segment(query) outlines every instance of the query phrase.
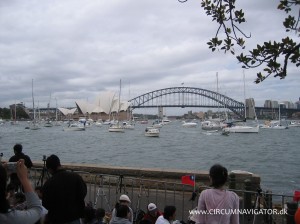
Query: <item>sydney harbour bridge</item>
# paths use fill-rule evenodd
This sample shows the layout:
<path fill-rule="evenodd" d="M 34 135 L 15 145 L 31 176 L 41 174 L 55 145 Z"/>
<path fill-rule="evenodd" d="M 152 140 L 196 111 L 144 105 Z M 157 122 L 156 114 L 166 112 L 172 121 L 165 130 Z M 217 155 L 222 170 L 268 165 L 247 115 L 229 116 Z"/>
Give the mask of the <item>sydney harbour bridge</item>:
<path fill-rule="evenodd" d="M 134 98 L 129 101 L 133 109 L 138 108 L 170 107 L 179 107 L 183 108 L 188 107 L 218 108 L 221 108 L 232 111 L 236 115 L 241 118 L 245 118 L 245 106 L 244 102 L 240 102 L 222 94 L 209 90 L 200 88 L 190 87 L 185 87 L 173 87 L 161 89 L 146 93 Z M 278 112 L 278 108 L 273 108 L 255 107 L 256 114 L 266 111 L 274 110 Z M 295 112 L 300 111 L 299 109 L 286 109 L 284 108 L 282 112 L 288 113 L 290 114 Z M 250 105 L 246 104 L 246 112 L 251 109 L 250 107 L 254 108 L 254 105 Z"/>
<path fill-rule="evenodd" d="M 244 119 L 246 114 L 246 118 L 254 118 L 253 114 L 256 114 L 258 117 L 267 113 L 272 114 L 278 114 L 279 108 L 275 108 L 255 107 L 253 106 L 255 105 L 254 100 L 246 100 L 246 108 L 244 102 L 238 101 L 220 93 L 205 89 L 193 87 L 186 87 L 182 86 L 180 87 L 171 87 L 157 90 L 146 93 L 136 97 L 129 100 L 131 109 L 146 108 L 163 108 L 167 107 L 188 108 L 195 108 L 199 107 L 206 108 L 217 108 L 221 111 L 230 111 L 234 113 L 238 118 Z M 289 117 L 296 112 L 300 112 L 300 109 L 291 109 L 281 107 L 281 115 Z M 56 108 L 40 108 L 40 111 L 46 113 L 51 112 L 55 114 Z M 254 113 L 254 107 L 256 112 Z"/>

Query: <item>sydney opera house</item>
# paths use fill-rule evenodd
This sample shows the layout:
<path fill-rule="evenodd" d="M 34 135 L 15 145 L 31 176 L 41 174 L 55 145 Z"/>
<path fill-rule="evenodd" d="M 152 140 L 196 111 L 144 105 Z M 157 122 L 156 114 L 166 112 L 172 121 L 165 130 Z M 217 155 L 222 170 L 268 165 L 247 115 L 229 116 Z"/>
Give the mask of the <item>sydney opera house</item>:
<path fill-rule="evenodd" d="M 93 119 L 103 119 L 103 120 L 116 118 L 117 113 L 120 112 L 119 115 L 120 115 L 120 119 L 126 119 L 126 112 L 130 106 L 130 103 L 127 101 L 120 101 L 117 94 L 114 92 L 103 92 L 98 95 L 93 103 L 81 100 L 75 101 L 75 102 L 77 109 L 79 115 L 88 116 L 92 118 Z M 59 108 L 61 112 L 65 115 L 65 113 L 64 108 Z M 67 112 L 70 113 L 70 111 Z"/>

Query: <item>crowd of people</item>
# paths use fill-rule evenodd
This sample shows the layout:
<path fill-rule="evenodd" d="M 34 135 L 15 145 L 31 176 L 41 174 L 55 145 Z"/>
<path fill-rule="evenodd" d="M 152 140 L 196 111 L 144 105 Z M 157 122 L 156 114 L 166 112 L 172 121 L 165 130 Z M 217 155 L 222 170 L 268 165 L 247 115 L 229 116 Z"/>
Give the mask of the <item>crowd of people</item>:
<path fill-rule="evenodd" d="M 59 157 L 55 155 L 49 156 L 46 160 L 46 167 L 51 176 L 42 186 L 37 186 L 34 188 L 28 177 L 28 169 L 33 166 L 31 158 L 23 153 L 21 143 L 14 146 L 14 155 L 9 159 L 9 163 L 0 163 L 0 223 L 11 224 L 132 224 L 137 221 L 141 224 L 176 224 L 176 207 L 172 205 L 164 207 L 162 212 L 155 203 L 149 203 L 146 209 L 146 213 L 138 220 L 134 219 L 135 214 L 130 206 L 131 202 L 130 198 L 126 194 L 121 195 L 112 211 L 106 211 L 102 208 L 94 208 L 93 204 L 84 202 L 87 194 L 87 186 L 85 182 L 79 174 L 65 170 L 62 166 Z M 239 199 L 238 195 L 231 191 L 227 190 L 225 186 L 228 176 L 228 172 L 226 168 L 218 164 L 214 164 L 210 169 L 209 176 L 211 183 L 211 188 L 202 191 L 199 197 L 197 210 L 208 211 L 212 209 L 239 209 Z M 239 214 L 211 214 L 197 213 L 190 218 L 190 223 L 199 224 L 239 224 Z M 11 169 L 12 163 L 14 166 L 14 170 Z"/>

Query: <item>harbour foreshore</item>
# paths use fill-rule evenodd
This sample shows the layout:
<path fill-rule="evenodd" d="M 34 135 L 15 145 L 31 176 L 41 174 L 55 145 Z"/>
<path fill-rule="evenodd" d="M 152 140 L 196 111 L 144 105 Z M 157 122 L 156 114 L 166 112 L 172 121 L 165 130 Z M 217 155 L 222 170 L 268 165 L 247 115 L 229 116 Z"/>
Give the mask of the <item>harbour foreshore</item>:
<path fill-rule="evenodd" d="M 175 205 L 178 210 L 178 219 L 186 221 L 189 215 L 189 211 L 193 209 L 197 206 L 197 199 L 201 191 L 209 186 L 209 172 L 202 170 L 191 170 L 154 168 L 147 168 L 127 167 L 92 164 L 62 163 L 63 168 L 79 173 L 84 179 L 88 186 L 88 194 L 85 200 L 93 202 L 96 207 L 104 208 L 110 212 L 120 195 L 125 193 L 130 197 L 132 208 L 138 213 L 140 209 L 144 211 L 150 201 L 155 203 L 162 209 L 166 205 Z M 228 188 L 233 189 L 240 197 L 240 209 L 252 209 L 256 199 L 256 192 L 260 185 L 261 179 L 259 175 L 254 174 L 244 171 L 234 171 L 229 173 Z M 195 175 L 196 184 L 193 186 L 182 184 L 181 177 L 186 175 Z M 44 163 L 34 161 L 34 167 L 35 177 L 39 179 Z M 253 220 L 254 216 L 240 215 L 240 224 L 248 223 L 247 220 Z M 284 216 L 281 215 L 275 218 L 283 221 Z M 256 218 L 262 220 L 264 216 L 260 216 Z M 276 208 L 272 204 L 270 204 L 271 208 Z M 283 208 L 280 205 L 279 209 Z"/>
<path fill-rule="evenodd" d="M 209 186 L 209 172 L 202 170 L 187 170 L 177 169 L 155 168 L 149 168 L 127 167 L 115 166 L 92 164 L 63 163 L 62 166 L 66 169 L 76 171 L 87 172 L 93 174 L 102 175 L 110 175 L 127 177 L 148 179 L 155 180 L 159 180 L 177 183 L 181 183 L 181 177 L 187 175 L 195 175 L 196 186 Z M 245 181 L 250 181 L 252 186 L 251 189 L 255 190 L 259 187 L 261 179 L 259 175 L 253 174 L 248 172 L 240 171 L 234 171 L 234 173 L 230 173 L 229 178 L 229 185 L 235 189 L 244 189 L 244 185 Z M 40 162 L 33 161 L 35 167 L 42 168 L 44 164 Z"/>

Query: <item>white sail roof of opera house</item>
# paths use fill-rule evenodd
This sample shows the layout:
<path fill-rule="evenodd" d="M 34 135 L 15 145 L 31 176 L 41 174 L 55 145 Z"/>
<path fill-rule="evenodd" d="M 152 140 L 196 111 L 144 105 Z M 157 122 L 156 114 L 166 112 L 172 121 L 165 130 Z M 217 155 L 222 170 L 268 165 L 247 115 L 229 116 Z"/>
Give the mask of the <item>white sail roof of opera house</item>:
<path fill-rule="evenodd" d="M 68 109 L 66 108 L 58 108 L 58 110 L 62 113 L 64 114 L 62 115 L 66 115 L 65 116 L 70 114 L 74 114 L 77 108 Z"/>
<path fill-rule="evenodd" d="M 89 114 L 94 113 L 99 113 L 103 112 L 107 114 L 109 114 L 112 112 L 117 112 L 119 108 L 119 101 L 117 97 L 117 94 L 113 92 L 103 92 L 98 95 L 95 100 L 94 103 L 90 103 L 86 101 L 80 100 L 76 101 L 77 108 L 84 114 L 89 113 Z M 121 101 L 120 104 L 120 108 L 121 112 L 122 110 L 126 111 L 129 107 L 130 103 L 126 101 Z"/>

